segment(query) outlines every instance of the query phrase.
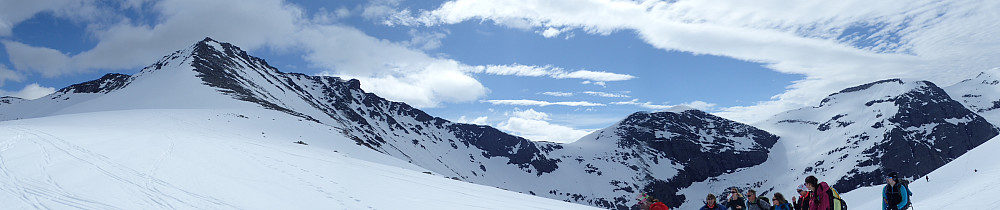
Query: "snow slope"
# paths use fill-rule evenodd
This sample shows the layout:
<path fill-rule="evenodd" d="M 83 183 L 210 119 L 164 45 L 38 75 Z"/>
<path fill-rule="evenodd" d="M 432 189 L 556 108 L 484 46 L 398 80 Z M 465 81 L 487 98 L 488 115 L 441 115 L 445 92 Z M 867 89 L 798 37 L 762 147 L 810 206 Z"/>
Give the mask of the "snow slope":
<path fill-rule="evenodd" d="M 423 173 L 424 169 L 363 147 L 359 147 L 330 127 L 275 111 L 261 110 L 142 109 L 74 114 L 0 122 L 0 201 L 5 209 L 380 209 L 587 209 L 591 207 L 538 197 L 449 179 L 439 175 Z M 304 141 L 310 145 L 296 144 L 292 141 Z"/>
<path fill-rule="evenodd" d="M 744 189 L 755 189 L 761 194 L 769 197 L 779 191 L 787 197 L 795 195 L 795 187 L 804 182 L 805 177 L 812 175 L 829 184 L 840 192 L 855 194 L 854 189 L 883 184 L 885 174 L 889 171 L 897 171 L 904 177 L 920 177 L 953 161 L 970 150 L 997 136 L 997 128 L 985 118 L 975 113 L 959 102 L 954 100 L 942 89 L 927 81 L 905 81 L 898 79 L 889 79 L 852 87 L 830 95 L 817 106 L 798 109 L 779 114 L 756 126 L 782 136 L 771 150 L 767 161 L 759 165 L 741 169 L 695 184 L 679 192 L 702 199 L 707 193 L 724 194 L 725 189 L 734 186 Z M 703 202 L 699 199 L 687 201 L 681 208 L 693 208 Z M 846 200 L 851 204 L 858 201 Z"/>
<path fill-rule="evenodd" d="M 1000 199 L 996 199 L 1000 192 L 1000 164 L 996 161 L 996 151 L 1000 151 L 1000 138 L 994 138 L 989 141 L 970 151 L 964 155 L 928 174 L 929 181 L 923 177 L 917 177 L 910 187 L 914 193 L 912 197 L 914 209 L 994 209 L 1000 206 Z M 850 209 L 881 209 L 881 192 L 885 184 L 876 186 L 861 188 L 843 195 L 844 199 L 850 202 Z"/>

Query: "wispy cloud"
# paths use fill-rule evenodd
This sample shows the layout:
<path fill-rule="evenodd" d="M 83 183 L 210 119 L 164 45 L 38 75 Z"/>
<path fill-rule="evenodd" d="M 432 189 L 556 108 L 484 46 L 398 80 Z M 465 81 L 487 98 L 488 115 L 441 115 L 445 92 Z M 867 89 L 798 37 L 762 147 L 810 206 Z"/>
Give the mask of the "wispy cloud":
<path fill-rule="evenodd" d="M 495 104 L 493 105 L 505 105 L 528 106 L 548 106 L 552 105 L 571 106 L 605 106 L 604 104 L 588 102 L 587 101 L 569 102 L 552 102 L 521 99 L 523 100 L 484 100 L 480 102 Z"/>
<path fill-rule="evenodd" d="M 540 77 L 544 76 L 559 79 L 582 79 L 590 81 L 608 82 L 613 81 L 621 81 L 630 80 L 636 78 L 635 76 L 601 71 L 579 70 L 573 71 L 569 71 L 562 68 L 549 65 L 543 66 L 514 64 L 512 65 L 497 65 L 477 66 L 471 69 L 470 72 L 477 73 L 482 73 L 496 75 L 508 75 L 517 76 Z"/>
<path fill-rule="evenodd" d="M 6 81 L 8 80 L 15 81 L 19 82 L 25 80 L 25 76 L 18 72 L 11 70 L 6 67 L 6 65 L 0 64 L 0 87 L 4 86 Z"/>
<path fill-rule="evenodd" d="M 611 93 L 604 92 L 586 91 L 582 92 L 582 93 L 590 95 L 602 97 L 617 98 L 628 98 L 631 97 L 625 94 Z"/>
<path fill-rule="evenodd" d="M 584 91 L 579 93 L 587 95 L 594 96 L 612 98 L 627 98 L 632 97 L 626 94 L 630 91 L 623 91 L 620 93 L 613 93 L 593 91 Z M 568 97 L 576 95 L 575 93 L 571 92 L 542 92 L 538 94 L 553 96 L 564 97 Z"/>
<path fill-rule="evenodd" d="M 539 94 L 552 96 L 565 97 L 573 96 L 575 94 L 571 92 L 543 92 Z"/>
<path fill-rule="evenodd" d="M 678 106 L 690 107 L 696 109 L 707 111 L 710 110 L 716 106 L 716 104 L 709 103 L 701 101 L 695 101 L 687 103 L 680 104 L 674 105 L 662 105 L 654 104 L 651 102 L 640 102 L 639 99 L 632 99 L 634 100 L 617 102 L 612 102 L 609 104 L 618 105 L 633 105 L 648 109 L 655 110 L 663 110 L 672 108 Z"/>
<path fill-rule="evenodd" d="M 642 107 L 648 109 L 658 110 L 667 109 L 671 107 L 673 107 L 673 105 L 658 105 L 654 104 L 651 102 L 639 102 L 639 99 L 632 99 L 634 100 L 617 102 L 612 102 L 609 104 L 618 105 L 634 105 Z"/>
<path fill-rule="evenodd" d="M 995 67 L 1000 61 L 996 56 L 987 56 L 1000 49 L 1000 28 L 999 1 L 928 0 L 875 2 L 860 0 L 793 2 L 770 0 L 748 2 L 734 0 L 712 1 L 685 0 L 671 1 L 621 1 L 605 0 L 585 1 L 563 0 L 541 1 L 519 0 L 501 1 L 451 0 L 433 10 L 401 13 L 385 20 L 398 25 L 435 25 L 454 24 L 467 21 L 477 21 L 537 31 L 544 37 L 554 37 L 567 30 L 579 30 L 591 34 L 606 35 L 621 31 L 632 31 L 651 46 L 665 50 L 724 56 L 742 60 L 762 63 L 767 67 L 779 72 L 804 75 L 806 79 L 793 83 L 788 90 L 769 101 L 750 106 L 727 109 L 720 114 L 743 121 L 763 120 L 759 117 L 791 109 L 814 104 L 832 91 L 885 78 L 904 77 L 930 80 L 940 84 L 951 84 L 973 76 L 977 72 Z"/>

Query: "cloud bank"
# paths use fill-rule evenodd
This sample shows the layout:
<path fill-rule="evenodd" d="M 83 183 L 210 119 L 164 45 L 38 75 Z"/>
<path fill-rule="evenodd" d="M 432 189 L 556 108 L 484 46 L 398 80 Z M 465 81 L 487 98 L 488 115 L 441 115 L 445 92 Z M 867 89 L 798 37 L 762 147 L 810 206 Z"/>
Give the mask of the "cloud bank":
<path fill-rule="evenodd" d="M 542 31 L 541 36 L 551 37 L 570 29 L 601 35 L 629 31 L 651 46 L 665 50 L 722 56 L 759 63 L 778 72 L 805 75 L 805 79 L 795 82 L 783 93 L 774 96 L 772 101 L 764 101 L 751 106 L 726 108 L 716 114 L 746 122 L 758 121 L 777 112 L 816 104 L 824 96 L 840 89 L 881 79 L 901 77 L 930 80 L 945 86 L 973 76 L 980 71 L 997 66 L 1000 59 L 990 53 L 1000 50 L 1000 37 L 992 35 L 1000 32 L 999 1 L 935 1 L 875 2 L 858 0 L 793 2 L 773 0 L 747 2 L 736 0 L 708 1 L 689 0 L 667 1 L 560 0 L 544 1 L 516 0 L 506 1 L 454 0 L 428 11 L 401 10 L 384 19 L 394 25 L 427 26 L 455 24 L 468 21 L 486 22 L 504 26 Z"/>

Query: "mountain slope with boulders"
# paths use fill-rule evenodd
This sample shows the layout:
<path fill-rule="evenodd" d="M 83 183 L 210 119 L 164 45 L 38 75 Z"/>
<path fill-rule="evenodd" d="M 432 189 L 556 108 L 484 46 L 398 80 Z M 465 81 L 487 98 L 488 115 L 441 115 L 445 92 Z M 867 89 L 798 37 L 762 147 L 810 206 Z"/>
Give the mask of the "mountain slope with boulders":
<path fill-rule="evenodd" d="M 928 81 L 883 80 L 842 90 L 827 97 L 817 106 L 788 111 L 754 127 L 697 110 L 681 108 L 659 112 L 637 112 L 607 128 L 596 131 L 574 143 L 565 144 L 533 141 L 508 134 L 489 126 L 456 123 L 430 115 L 405 103 L 390 101 L 362 90 L 359 80 L 282 72 L 233 45 L 207 38 L 189 47 L 168 55 L 134 75 L 108 74 L 98 79 L 70 86 L 35 101 L 4 96 L 0 101 L 0 121 L 82 113 L 145 109 L 231 110 L 236 113 L 265 111 L 279 113 L 301 122 L 317 126 L 308 135 L 333 133 L 339 137 L 301 140 L 310 145 L 323 145 L 322 141 L 350 141 L 351 148 L 329 147 L 329 151 L 367 150 L 390 156 L 423 169 L 434 175 L 549 198 L 611 209 L 632 209 L 636 194 L 645 192 L 662 199 L 668 206 L 686 208 L 699 204 L 705 194 L 731 186 L 757 189 L 763 193 L 792 190 L 805 176 L 816 175 L 842 192 L 879 184 L 881 175 L 885 170 L 895 170 L 907 177 L 917 177 L 928 173 L 997 135 L 997 128 L 981 115 L 997 109 L 976 109 L 1000 100 L 1000 92 L 987 85 L 988 77 L 976 78 L 984 83 L 961 83 L 945 90 Z M 956 102 L 951 95 L 962 93 L 963 99 Z M 268 135 L 264 132 L 243 135 Z"/>

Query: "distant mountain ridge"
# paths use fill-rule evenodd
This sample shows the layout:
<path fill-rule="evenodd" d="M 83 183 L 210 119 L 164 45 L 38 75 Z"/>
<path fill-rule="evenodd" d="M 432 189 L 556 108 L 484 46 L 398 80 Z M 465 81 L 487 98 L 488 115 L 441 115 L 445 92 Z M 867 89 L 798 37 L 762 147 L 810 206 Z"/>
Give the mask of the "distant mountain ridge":
<path fill-rule="evenodd" d="M 687 207 L 699 204 L 703 195 L 683 193 L 693 188 L 707 188 L 721 182 L 742 187 L 752 187 L 764 193 L 789 190 L 806 175 L 817 175 L 843 192 L 880 183 L 883 172 L 893 169 L 908 177 L 921 177 L 998 134 L 998 129 L 979 113 L 989 115 L 994 109 L 975 109 L 1000 100 L 1000 90 L 987 86 L 962 83 L 943 89 L 928 81 L 907 82 L 900 79 L 883 80 L 844 89 L 825 98 L 817 106 L 788 111 L 754 127 L 696 110 L 674 110 L 662 112 L 637 112 L 607 128 L 596 131 L 574 143 L 564 144 L 532 141 L 506 133 L 489 126 L 456 123 L 430 115 L 404 103 L 390 101 L 361 89 L 359 80 L 282 72 L 233 45 L 207 38 L 188 48 L 174 52 L 135 75 L 108 74 L 99 79 L 69 86 L 41 99 L 27 100 L 10 97 L 0 98 L 0 120 L 105 110 L 151 108 L 267 109 L 328 126 L 353 140 L 359 146 L 407 161 L 442 176 L 529 194 L 612 209 L 632 209 L 634 194 L 646 192 L 662 199 L 671 207 Z M 953 100 L 950 94 L 979 90 L 962 96 L 962 100 Z M 771 177 L 748 180 L 726 177 Z M 768 174 L 784 171 L 775 177 Z"/>

